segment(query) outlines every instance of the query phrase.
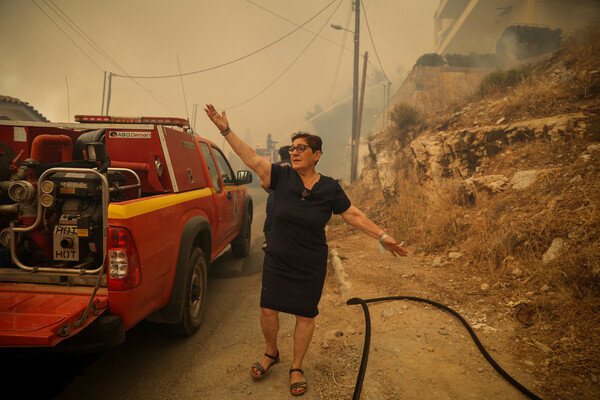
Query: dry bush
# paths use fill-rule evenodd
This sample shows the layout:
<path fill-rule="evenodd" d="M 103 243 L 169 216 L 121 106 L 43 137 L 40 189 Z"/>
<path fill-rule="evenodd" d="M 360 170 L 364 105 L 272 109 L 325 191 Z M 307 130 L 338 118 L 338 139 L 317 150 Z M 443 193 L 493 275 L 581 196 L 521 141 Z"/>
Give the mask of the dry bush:
<path fill-rule="evenodd" d="M 397 194 L 395 204 L 393 205 L 391 222 L 394 227 L 394 232 L 398 237 L 403 238 L 406 244 L 414 245 L 417 252 L 431 253 L 453 246 L 462 239 L 465 229 L 464 208 L 459 205 L 458 194 L 458 182 L 450 181 L 445 183 L 434 191 L 422 186 L 407 182 L 401 185 L 404 189 Z"/>
<path fill-rule="evenodd" d="M 517 68 L 512 68 L 507 70 L 501 69 L 492 72 L 485 76 L 478 86 L 477 93 L 481 98 L 483 98 L 491 94 L 502 94 L 512 87 L 516 86 L 521 82 L 525 81 L 531 72 L 531 68 L 528 64 Z"/>

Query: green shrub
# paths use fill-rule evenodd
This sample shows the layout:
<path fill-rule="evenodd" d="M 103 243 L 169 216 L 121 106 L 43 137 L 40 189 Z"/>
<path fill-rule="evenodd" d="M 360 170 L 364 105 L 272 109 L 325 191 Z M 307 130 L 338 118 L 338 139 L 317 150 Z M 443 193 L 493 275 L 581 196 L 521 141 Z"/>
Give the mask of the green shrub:
<path fill-rule="evenodd" d="M 420 112 L 413 106 L 406 103 L 397 103 L 390 112 L 390 120 L 392 121 L 398 137 L 403 143 L 410 139 L 408 134 L 410 129 L 416 127 L 420 122 Z"/>
<path fill-rule="evenodd" d="M 443 66 L 444 64 L 444 60 L 442 56 L 438 54 L 434 53 L 426 53 L 419 57 L 415 65 L 416 66 Z"/>
<path fill-rule="evenodd" d="M 520 60 L 546 53 L 554 50 L 560 46 L 562 39 L 562 30 L 530 25 L 517 24 L 507 27 L 498 40 L 496 47 L 497 55 L 501 58 L 508 59 L 513 57 Z"/>
<path fill-rule="evenodd" d="M 510 87 L 512 87 L 528 77 L 531 71 L 531 67 L 527 65 L 519 68 L 514 68 L 507 70 L 500 69 L 492 72 L 484 77 L 480 83 L 478 89 L 478 93 L 480 97 L 485 97 L 486 93 L 503 91 Z"/>

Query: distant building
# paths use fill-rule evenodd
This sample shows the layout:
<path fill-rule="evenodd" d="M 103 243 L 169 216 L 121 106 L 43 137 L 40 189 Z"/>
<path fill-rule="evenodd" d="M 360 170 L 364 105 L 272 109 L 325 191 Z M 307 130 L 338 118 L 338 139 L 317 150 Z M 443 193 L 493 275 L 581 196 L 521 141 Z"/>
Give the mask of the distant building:
<path fill-rule="evenodd" d="M 46 118 L 28 103 L 12 97 L 0 95 L 0 120 L 26 121 L 30 121 L 51 122 Z"/>
<path fill-rule="evenodd" d="M 512 26 L 521 26 L 542 27 L 561 30 L 563 34 L 567 35 L 592 23 L 600 21 L 600 2 L 595 0 L 461 0 L 442 0 L 434 16 L 434 35 L 436 53 L 441 55 L 448 54 L 495 53 L 498 42 L 508 28 Z"/>

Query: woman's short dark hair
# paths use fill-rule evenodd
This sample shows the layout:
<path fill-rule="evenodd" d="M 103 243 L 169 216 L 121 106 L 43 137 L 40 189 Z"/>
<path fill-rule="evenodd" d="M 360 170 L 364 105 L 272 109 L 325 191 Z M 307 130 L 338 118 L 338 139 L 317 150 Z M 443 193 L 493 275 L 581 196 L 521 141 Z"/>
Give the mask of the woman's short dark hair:
<path fill-rule="evenodd" d="M 319 136 L 304 132 L 295 132 L 297 133 L 293 133 L 291 138 L 292 142 L 292 144 L 294 140 L 302 138 L 305 139 L 308 144 L 313 150 L 313 151 L 317 151 L 318 150 L 322 152 L 322 140 Z"/>

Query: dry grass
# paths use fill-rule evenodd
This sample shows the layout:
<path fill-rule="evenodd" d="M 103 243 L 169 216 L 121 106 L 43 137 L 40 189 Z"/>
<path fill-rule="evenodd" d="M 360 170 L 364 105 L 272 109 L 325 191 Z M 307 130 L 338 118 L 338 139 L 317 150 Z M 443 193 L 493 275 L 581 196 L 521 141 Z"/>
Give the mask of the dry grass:
<path fill-rule="evenodd" d="M 595 119 L 588 122 L 587 136 L 556 141 L 536 141 L 523 143 L 493 157 L 485 173 L 511 176 L 519 170 L 536 169 L 541 171 L 533 185 L 523 190 L 510 189 L 492 196 L 481 192 L 476 196 L 474 208 L 462 205 L 457 194 L 460 182 L 448 180 L 439 185 L 425 187 L 415 171 L 409 169 L 399 173 L 404 175 L 394 202 L 368 204 L 367 197 L 355 192 L 353 200 L 371 209 L 370 216 L 387 215 L 383 223 L 397 236 L 421 253 L 445 255 L 449 251 L 462 251 L 470 275 L 482 277 L 503 291 L 497 295 L 515 301 L 527 301 L 534 311 L 535 324 L 529 328 L 528 334 L 543 339 L 553 350 L 544 364 L 547 375 L 566 378 L 550 379 L 547 394 L 554 392 L 568 394 L 570 389 L 568 378 L 575 376 L 589 379 L 590 373 L 600 376 L 600 316 L 597 311 L 600 307 L 600 151 L 586 153 L 587 146 L 600 140 L 600 30 L 586 32 L 555 53 L 553 57 L 534 67 L 532 74 L 515 87 L 492 94 L 482 100 L 448 106 L 445 112 L 429 118 L 429 127 L 450 130 L 473 126 L 475 119 L 480 125 L 491 124 L 503 117 L 509 122 L 550 116 L 584 110 L 597 113 Z M 543 255 L 556 237 L 564 240 L 564 248 L 557 258 L 549 262 L 543 262 Z"/>

